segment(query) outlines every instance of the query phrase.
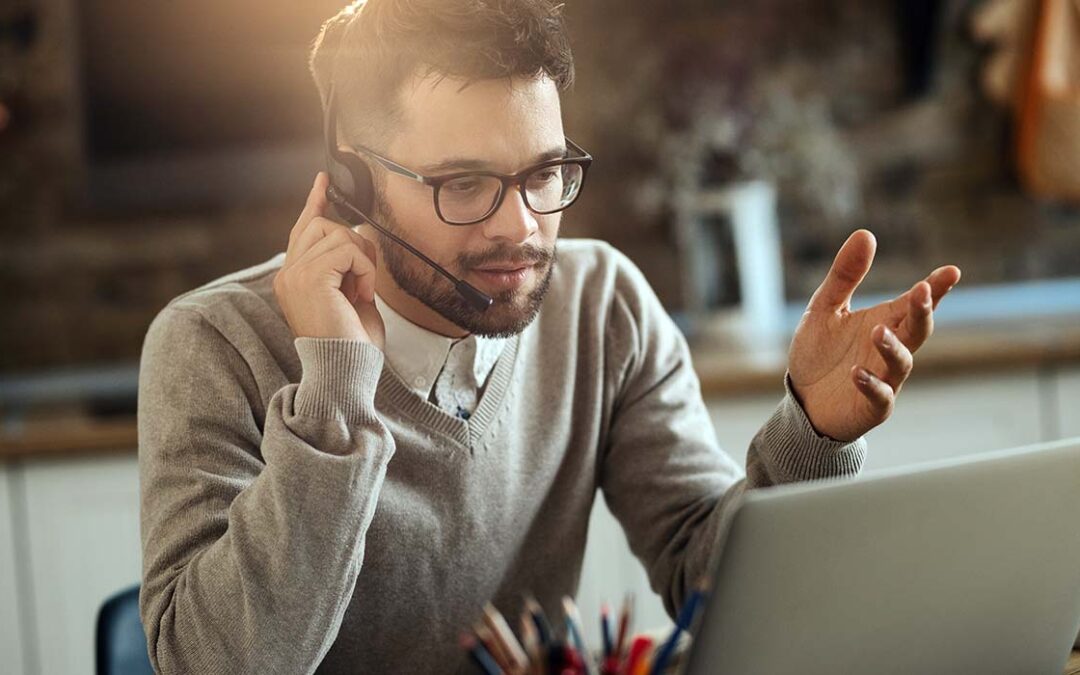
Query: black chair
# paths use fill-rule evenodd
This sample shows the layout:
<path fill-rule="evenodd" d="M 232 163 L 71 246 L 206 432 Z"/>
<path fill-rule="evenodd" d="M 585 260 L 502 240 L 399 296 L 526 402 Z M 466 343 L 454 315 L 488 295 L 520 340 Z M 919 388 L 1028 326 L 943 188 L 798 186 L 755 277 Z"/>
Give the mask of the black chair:
<path fill-rule="evenodd" d="M 98 614 L 96 630 L 96 675 L 155 675 L 148 656 L 146 639 L 140 617 L 138 603 L 139 585 L 120 591 L 106 601 Z"/>

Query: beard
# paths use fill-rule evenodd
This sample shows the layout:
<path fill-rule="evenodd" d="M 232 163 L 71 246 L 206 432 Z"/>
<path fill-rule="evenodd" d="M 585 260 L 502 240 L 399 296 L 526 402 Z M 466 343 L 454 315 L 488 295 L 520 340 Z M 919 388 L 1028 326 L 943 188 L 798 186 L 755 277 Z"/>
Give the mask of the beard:
<path fill-rule="evenodd" d="M 450 281 L 387 237 L 378 237 L 378 245 L 388 272 L 401 289 L 466 331 L 480 336 L 503 338 L 510 337 L 523 331 L 537 316 L 549 288 L 557 256 L 555 243 L 548 249 L 532 245 L 500 245 L 479 253 L 463 253 L 458 255 L 449 270 L 461 279 L 469 270 L 491 263 L 534 264 L 533 272 L 538 280 L 533 290 L 511 289 L 491 295 L 493 302 L 486 310 L 478 310 L 464 300 Z M 379 209 L 382 219 L 381 224 L 396 235 L 408 241 L 408 237 L 390 211 L 385 207 Z"/>

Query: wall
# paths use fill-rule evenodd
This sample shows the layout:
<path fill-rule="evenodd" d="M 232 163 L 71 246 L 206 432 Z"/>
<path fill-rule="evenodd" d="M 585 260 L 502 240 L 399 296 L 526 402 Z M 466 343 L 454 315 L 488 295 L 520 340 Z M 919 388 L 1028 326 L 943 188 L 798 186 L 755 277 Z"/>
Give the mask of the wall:
<path fill-rule="evenodd" d="M 880 241 L 879 257 L 865 288 L 886 291 L 904 289 L 936 263 L 960 263 L 967 285 L 1080 274 L 1080 217 L 1072 207 L 1034 202 L 1018 190 L 1009 159 L 1010 127 L 1007 115 L 986 102 L 975 85 L 982 51 L 968 36 L 969 1 L 944 1 L 939 30 L 929 40 L 936 60 L 921 84 L 903 71 L 907 50 L 892 3 L 865 3 L 854 0 L 767 0 L 751 3 L 720 3 L 691 0 L 663 3 L 592 0 L 567 5 L 578 67 L 578 85 L 565 101 L 566 131 L 597 157 L 584 197 L 566 217 L 565 234 L 606 238 L 627 252 L 644 270 L 662 299 L 673 309 L 681 304 L 680 267 L 666 201 L 678 163 L 699 163 L 703 181 L 721 182 L 746 175 L 765 175 L 779 182 L 788 299 L 805 299 L 820 280 L 839 242 L 856 226 L 872 227 Z M 307 188 L 305 181 L 275 202 L 185 213 L 89 215 L 74 208 L 68 196 L 81 177 L 74 0 L 9 0 L 0 11 L 0 23 L 28 11 L 38 29 L 28 48 L 0 37 L 0 100 L 11 108 L 12 122 L 0 135 L 0 285 L 5 325 L 20 328 L 0 331 L 0 371 L 136 359 L 148 321 L 168 299 L 216 276 L 261 261 L 282 248 Z"/>

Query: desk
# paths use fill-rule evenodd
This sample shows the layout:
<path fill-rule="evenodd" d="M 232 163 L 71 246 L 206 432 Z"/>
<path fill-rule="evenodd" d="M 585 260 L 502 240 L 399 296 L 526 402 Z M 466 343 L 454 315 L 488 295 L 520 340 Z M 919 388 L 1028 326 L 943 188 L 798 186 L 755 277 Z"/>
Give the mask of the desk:
<path fill-rule="evenodd" d="M 680 644 L 671 667 L 667 671 L 673 673 L 685 667 L 685 658 L 689 650 L 690 643 L 690 639 L 683 639 Z M 1080 648 L 1073 650 L 1065 666 L 1063 675 L 1080 675 Z M 659 640 L 666 638 L 666 629 L 662 630 L 650 631 L 643 632 Z"/>

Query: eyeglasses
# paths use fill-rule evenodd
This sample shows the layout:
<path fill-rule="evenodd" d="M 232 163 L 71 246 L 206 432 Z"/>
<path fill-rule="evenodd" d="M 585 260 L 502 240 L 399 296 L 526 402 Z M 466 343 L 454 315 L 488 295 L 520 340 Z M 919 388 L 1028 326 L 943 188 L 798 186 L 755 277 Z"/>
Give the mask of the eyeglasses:
<path fill-rule="evenodd" d="M 543 215 L 555 213 L 571 206 L 580 194 L 592 157 L 574 142 L 566 138 L 567 147 L 579 156 L 559 158 L 538 163 L 514 174 L 503 174 L 486 171 L 459 172 L 437 176 L 425 176 L 403 166 L 363 146 L 354 146 L 353 149 L 372 158 L 389 171 L 432 187 L 435 210 L 440 219 L 450 225 L 469 225 L 483 221 L 498 210 L 509 188 L 517 187 L 526 206 L 534 213 Z"/>

